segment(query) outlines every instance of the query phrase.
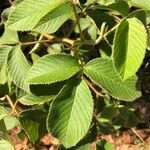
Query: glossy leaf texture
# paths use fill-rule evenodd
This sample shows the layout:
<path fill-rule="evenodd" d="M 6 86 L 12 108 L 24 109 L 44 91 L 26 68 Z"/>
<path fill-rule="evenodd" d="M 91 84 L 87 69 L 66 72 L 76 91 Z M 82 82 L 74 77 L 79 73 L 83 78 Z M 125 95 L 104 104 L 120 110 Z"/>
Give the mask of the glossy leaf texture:
<path fill-rule="evenodd" d="M 135 6 L 141 8 L 145 9 L 146 10 L 150 10 L 150 1 L 148 0 L 130 0 L 130 3 Z"/>
<path fill-rule="evenodd" d="M 124 19 L 119 25 L 116 31 L 114 39 L 113 52 L 113 62 L 116 69 L 123 80 L 127 79 L 132 76 L 135 75 L 136 72 L 139 68 L 142 62 L 146 52 L 147 42 L 147 35 L 146 30 L 142 23 L 138 20 L 136 18 L 133 18 L 129 19 Z"/>
<path fill-rule="evenodd" d="M 8 27 L 13 30 L 17 30 L 26 31 L 31 30 L 41 32 L 45 32 L 52 33 L 56 31 L 61 25 L 73 15 L 73 12 L 71 4 L 72 3 L 67 0 L 56 0 L 58 1 L 52 0 L 28 0 L 24 0 L 24 1 L 17 5 L 10 15 L 7 22 L 7 27 Z"/>
<path fill-rule="evenodd" d="M 30 66 L 26 58 L 20 48 L 20 46 L 14 46 L 10 51 L 8 58 L 8 71 L 14 83 L 20 88 L 26 91 L 28 91 L 27 85 L 24 84 L 25 79 L 30 68 Z"/>
<path fill-rule="evenodd" d="M 47 55 L 37 60 L 30 70 L 28 75 L 27 79 L 26 79 L 29 84 L 48 84 L 53 83 L 58 81 L 62 81 L 67 79 L 79 72 L 82 69 L 80 65 L 79 64 L 77 59 L 73 57 L 68 55 L 58 54 L 59 55 L 55 54 L 57 55 Z"/>
<path fill-rule="evenodd" d="M 129 78 L 128 80 L 122 81 L 116 71 L 113 66 L 112 60 L 107 59 L 103 58 L 98 58 L 91 61 L 87 64 L 86 64 L 84 68 L 84 72 L 88 77 L 99 85 L 103 88 L 112 96 L 120 100 L 131 101 L 135 100 L 137 97 L 141 96 L 140 90 L 139 92 L 136 88 L 136 86 L 137 78 L 135 77 Z"/>
<path fill-rule="evenodd" d="M 88 87 L 85 82 L 86 81 L 78 81 L 74 79 L 74 80 L 67 83 L 54 100 L 51 107 L 50 106 L 50 110 L 47 121 L 47 125 L 50 135 L 51 133 L 54 137 L 58 138 L 65 148 L 69 148 L 76 145 L 86 134 L 88 131 L 92 120 L 93 112 L 93 101 L 91 93 Z"/>

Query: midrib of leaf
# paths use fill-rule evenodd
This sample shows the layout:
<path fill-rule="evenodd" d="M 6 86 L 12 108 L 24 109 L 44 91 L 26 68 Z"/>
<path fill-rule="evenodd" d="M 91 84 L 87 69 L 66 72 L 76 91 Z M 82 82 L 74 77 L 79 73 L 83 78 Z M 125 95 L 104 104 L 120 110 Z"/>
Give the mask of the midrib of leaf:
<path fill-rule="evenodd" d="M 41 19 L 43 17 L 51 11 L 56 8 L 61 4 L 65 2 L 67 0 L 57 0 L 57 4 L 56 1 L 53 1 L 53 4 L 51 0 L 50 0 L 46 2 L 45 0 L 43 4 L 42 5 L 42 1 L 37 1 L 35 0 L 29 1 L 26 0 L 24 1 L 18 5 L 16 9 L 13 10 L 16 11 L 14 10 L 19 9 L 18 11 L 19 13 L 22 9 L 23 10 L 28 7 L 31 9 L 28 9 L 27 8 L 26 12 L 23 11 L 23 13 L 26 13 L 23 20 L 22 18 L 20 21 L 20 17 L 18 21 L 14 21 L 16 22 L 13 24 L 11 24 L 11 19 L 8 20 L 8 26 L 11 28 L 15 29 L 16 24 L 21 24 L 19 23 L 25 21 L 27 28 L 28 26 L 28 29 L 34 28 L 35 26 Z M 35 6 L 37 6 L 36 9 L 37 9 L 36 12 L 38 13 L 35 13 Z M 33 9 L 30 8 L 32 5 L 33 7 Z M 31 23 L 32 20 L 32 25 Z M 28 11 L 30 10 L 30 12 Z M 15 18 L 15 15 L 14 16 Z"/>
<path fill-rule="evenodd" d="M 51 77 L 52 80 L 54 80 L 54 82 L 60 81 L 58 80 L 57 80 L 59 73 L 61 76 L 62 70 L 60 70 L 63 68 L 59 68 L 61 69 L 55 70 L 54 72 L 49 71 L 51 72 L 51 74 L 48 72 L 44 74 L 42 74 L 37 77 L 33 78 L 30 80 L 27 81 L 30 82 L 33 84 L 36 84 L 37 80 L 39 82 L 44 82 L 45 84 L 50 82 L 45 82 L 47 81 L 47 78 Z M 72 71 L 77 69 L 80 67 L 71 67 L 73 68 L 64 66 L 62 67 L 65 67 L 63 71 L 63 75 L 64 77 L 67 73 L 68 75 L 68 68 L 70 72 L 72 69 Z M 69 78 L 73 75 L 71 75 L 67 78 Z M 36 80 L 36 82 L 34 83 L 34 80 Z M 44 80 L 45 78 L 46 80 L 46 81 Z M 53 81 L 51 82 L 52 84 L 53 82 Z"/>
<path fill-rule="evenodd" d="M 108 77 L 106 77 L 106 75 L 104 76 L 101 74 L 98 75 L 105 79 L 105 82 L 106 80 L 110 80 L 113 84 L 116 85 L 116 84 L 125 88 L 125 89 L 127 89 L 127 91 L 129 90 L 129 91 L 133 91 L 134 92 L 134 90 L 132 90 L 130 88 L 128 88 L 129 86 L 127 86 L 125 85 L 125 82 L 122 81 L 119 77 L 114 80 L 114 76 L 112 76 L 112 78 L 108 78 Z M 97 73 L 92 70 L 92 72 L 96 74 Z M 87 69 L 91 67 L 87 67 Z M 98 82 L 95 83 L 99 84 Z M 97 76 L 97 78 L 100 78 Z M 100 86 L 102 86 L 101 84 Z M 116 73 L 117 74 L 117 72 Z M 90 78 L 90 77 L 88 76 Z M 94 80 L 93 80 L 95 82 Z M 113 79 L 112 79 L 113 78 Z"/>
<path fill-rule="evenodd" d="M 57 55 L 56 54 L 54 55 L 47 55 L 38 60 L 31 68 L 28 74 L 26 81 L 30 84 L 47 84 L 54 83 L 58 81 L 62 81 L 67 79 L 74 75 L 80 71 L 82 70 L 82 68 L 79 63 L 77 59 L 75 57 L 68 55 L 61 54 Z"/>
<path fill-rule="evenodd" d="M 52 32 L 53 30 L 53 32 L 57 29 L 53 29 L 56 28 L 57 25 L 54 25 L 58 22 L 56 21 L 63 22 L 74 13 L 73 12 L 71 4 L 70 6 L 71 2 L 69 5 L 69 2 L 66 2 L 60 5 L 55 9 L 54 9 L 49 13 L 42 18 L 34 28 L 35 31 L 37 31 L 41 32 L 39 31 L 43 32 L 41 31 L 48 32 Z M 48 28 L 52 27 L 51 28 L 51 29 Z M 63 11 L 64 10 L 66 11 Z"/>
<path fill-rule="evenodd" d="M 124 81 L 122 81 L 117 72 L 114 68 L 111 60 L 107 59 L 102 59 L 98 58 L 96 59 L 95 59 L 90 62 L 84 67 L 84 71 L 87 76 L 94 82 L 101 86 L 104 89 L 111 95 L 116 98 L 122 100 L 127 100 L 127 101 L 131 100 L 131 101 L 135 99 L 141 95 L 139 91 L 136 90 L 135 85 L 136 81 L 136 77 L 134 76 Z"/>
<path fill-rule="evenodd" d="M 13 80 L 13 81 L 16 85 L 22 89 L 27 90 L 27 85 L 24 84 L 25 78 L 26 78 L 26 74 L 28 73 L 30 66 L 22 52 L 20 48 L 20 46 L 16 46 L 9 52 L 8 61 L 8 71 L 10 75 Z"/>
<path fill-rule="evenodd" d="M 136 30 L 138 29 L 136 28 L 133 29 L 133 24 L 136 23 L 132 21 L 132 23 L 130 20 L 132 19 L 127 19 L 130 21 L 129 27 L 128 38 L 126 44 L 127 44 L 127 48 L 125 48 L 129 51 L 133 49 L 134 51 L 135 47 L 136 46 L 137 47 L 136 50 L 137 50 L 136 53 L 138 53 L 138 47 L 142 46 L 141 45 L 137 45 L 139 46 L 135 45 L 134 43 L 134 47 L 132 42 L 133 40 L 131 39 L 136 39 L 132 36 L 134 35 L 129 33 L 134 31 L 133 30 L 135 31 Z M 125 71 L 129 69 L 127 67 L 126 68 L 127 64 L 131 63 L 130 64 L 132 63 L 130 62 L 134 60 L 128 59 L 127 60 L 125 64 L 125 67 L 122 68 L 124 68 L 124 72 L 127 72 Z M 140 42 L 142 41 L 138 41 L 138 43 L 136 40 L 136 42 L 137 44 L 142 43 Z M 135 60 L 136 60 L 140 59 L 138 57 L 137 59 L 135 55 Z M 141 56 L 141 60 L 142 59 L 144 58 L 140 55 L 137 56 Z M 131 65 L 132 69 L 133 71 L 134 69 L 133 65 L 132 67 Z M 144 41 L 141 42 L 146 43 L 145 42 L 143 39 L 142 39 L 140 39 Z M 125 60 L 127 58 L 127 54 L 126 56 Z M 139 28 L 138 31 L 141 31 Z M 132 62 L 133 64 L 135 63 L 133 62 Z"/>
<path fill-rule="evenodd" d="M 13 48 L 10 46 L 3 46 L 5 47 L 0 47 L 0 70 L 1 70 L 3 66 L 6 62 L 8 57 L 9 51 Z"/>
<path fill-rule="evenodd" d="M 125 24 L 121 25 L 125 27 L 122 27 L 122 31 L 118 33 L 120 34 L 117 36 L 120 37 L 120 35 L 125 36 L 124 40 L 125 39 L 124 45 L 125 43 L 125 46 L 123 50 L 122 48 L 123 52 L 119 54 L 125 55 L 124 56 L 124 62 L 123 63 L 115 64 L 117 67 L 116 68 L 117 70 L 119 66 L 119 70 L 121 67 L 120 73 L 118 70 L 118 72 L 120 76 L 122 72 L 124 72 L 125 67 L 127 63 L 126 64 L 127 55 L 128 41 L 128 33 L 129 35 L 128 28 L 126 34 L 124 35 L 125 34 L 121 34 L 123 33 L 125 28 L 126 28 L 127 23 L 124 19 L 124 23 Z M 117 62 L 117 59 L 120 59 L 119 56 L 114 58 L 114 59 L 116 59 Z M 118 46 L 120 46 L 118 43 L 117 47 L 115 43 L 116 48 L 116 50 Z M 116 41 L 119 40 L 121 39 L 117 39 L 116 37 Z"/>
<path fill-rule="evenodd" d="M 134 76 L 140 65 L 144 57 L 144 55 L 146 47 L 146 31 L 144 28 L 144 27 L 140 21 L 134 18 L 130 18 L 132 19 L 123 20 L 117 30 L 116 33 L 114 40 L 113 53 L 113 59 L 114 65 L 121 78 L 121 79 L 125 80 L 132 76 Z M 134 37 L 136 36 L 140 36 L 142 37 Z M 136 31 L 137 30 L 139 31 Z M 137 34 L 138 32 L 138 35 Z"/>
<path fill-rule="evenodd" d="M 47 125 L 50 130 L 50 133 L 61 141 L 63 145 L 67 148 L 73 146 L 86 134 L 88 129 L 89 129 L 92 117 L 93 109 L 92 97 L 88 88 L 88 87 L 84 81 L 79 82 L 78 80 L 72 80 L 72 82 L 71 82 L 65 86 L 64 87 L 60 92 L 53 102 L 50 108 L 50 112 L 49 112 Z M 53 122 L 52 126 L 51 124 L 51 120 L 52 122 L 54 118 L 53 114 L 58 108 L 59 110 L 59 120 Z M 85 99 L 87 100 L 87 104 L 83 104 L 86 102 Z M 67 93 L 70 91 L 72 93 Z M 82 113 L 80 115 L 79 111 L 80 112 Z M 73 129 L 74 127 L 75 125 L 75 129 Z"/>

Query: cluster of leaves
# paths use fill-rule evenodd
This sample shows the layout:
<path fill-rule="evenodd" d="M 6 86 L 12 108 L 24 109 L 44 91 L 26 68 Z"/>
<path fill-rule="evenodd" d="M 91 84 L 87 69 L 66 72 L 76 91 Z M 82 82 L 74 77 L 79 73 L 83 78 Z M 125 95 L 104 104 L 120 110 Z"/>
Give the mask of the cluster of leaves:
<path fill-rule="evenodd" d="M 1 132 L 0 149 L 13 149 L 6 131 L 19 124 L 22 129 L 19 134 L 22 138 L 26 133 L 31 142 L 35 144 L 44 135 L 48 133 L 59 139 L 61 145 L 56 149 L 90 149 L 90 142 L 95 139 L 96 135 L 100 133 L 113 132 L 121 127 L 132 127 L 137 125 L 137 118 L 133 112 L 134 108 L 128 104 L 123 106 L 123 101 L 132 102 L 142 95 L 141 94 L 136 74 L 143 61 L 148 45 L 148 25 L 150 22 L 150 0 L 89 0 L 85 1 L 67 0 L 15 0 L 12 4 L 10 8 L 5 9 L 1 15 L 4 26 L 4 31 L 0 39 L 0 82 L 1 108 L 0 106 Z M 114 148 L 109 144 L 103 141 L 97 144 L 97 149 L 110 147 Z"/>

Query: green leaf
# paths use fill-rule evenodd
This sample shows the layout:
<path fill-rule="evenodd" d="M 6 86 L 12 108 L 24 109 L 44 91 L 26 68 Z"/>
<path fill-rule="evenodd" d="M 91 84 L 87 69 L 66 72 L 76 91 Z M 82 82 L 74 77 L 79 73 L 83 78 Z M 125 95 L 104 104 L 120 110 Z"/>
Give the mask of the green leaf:
<path fill-rule="evenodd" d="M 56 96 L 62 88 L 64 86 L 65 82 L 63 80 L 62 82 L 58 82 L 50 84 L 46 84 L 30 85 L 30 92 L 32 93 L 28 94 L 25 95 L 19 99 L 19 102 L 25 105 L 33 105 L 37 104 L 39 105 L 49 101 L 56 97 Z"/>
<path fill-rule="evenodd" d="M 33 30 L 35 31 L 42 32 L 52 33 L 58 30 L 61 25 L 70 18 L 70 20 L 73 15 L 74 15 L 72 7 L 70 2 L 65 2 L 67 3 L 64 3 L 59 6 L 55 9 L 42 18 L 37 24 L 34 28 Z M 56 4 L 56 1 L 55 2 Z"/>
<path fill-rule="evenodd" d="M 4 108 L 0 106 L 0 120 L 4 118 L 4 117 L 8 115 L 8 113 Z"/>
<path fill-rule="evenodd" d="M 0 45 L 3 44 L 14 44 L 18 43 L 19 39 L 18 41 L 18 35 L 16 31 L 13 31 L 7 28 L 5 28 L 4 34 L 3 34 L 1 38 L 0 36 Z"/>
<path fill-rule="evenodd" d="M 0 84 L 5 84 L 7 81 L 7 74 L 6 73 L 7 67 L 5 63 L 0 71 Z"/>
<path fill-rule="evenodd" d="M 98 120 L 98 121 L 103 122 L 108 122 L 112 120 L 115 116 L 117 113 L 117 108 L 112 105 L 108 105 L 110 106 L 106 106 L 102 112 L 99 119 Z"/>
<path fill-rule="evenodd" d="M 0 150 L 15 150 L 14 146 L 12 144 L 9 140 L 5 139 L 0 139 Z"/>
<path fill-rule="evenodd" d="M 57 55 L 47 55 L 41 58 L 34 64 L 29 72 L 27 79 L 27 82 L 30 84 L 46 84 L 53 83 L 59 81 L 65 80 L 69 78 L 74 75 L 81 70 L 81 66 L 79 65 L 78 60 L 73 57 L 68 55 L 58 54 L 59 55 L 55 54 Z"/>
<path fill-rule="evenodd" d="M 145 9 L 146 10 L 150 10 L 150 1 L 148 0 L 130 0 L 130 3 L 135 6 L 141 8 Z"/>
<path fill-rule="evenodd" d="M 20 48 L 20 46 L 14 46 L 11 50 L 8 57 L 8 71 L 14 83 L 20 88 L 26 91 L 28 91 L 27 89 L 27 85 L 24 85 L 24 81 L 30 68 L 30 66 L 28 62 Z"/>
<path fill-rule="evenodd" d="M 39 96 L 41 97 L 32 94 L 28 94 L 19 99 L 19 102 L 23 104 L 24 105 L 33 105 L 38 104 L 39 105 L 49 101 L 53 98 L 55 97 L 55 95 L 45 96 Z"/>
<path fill-rule="evenodd" d="M 43 110 L 38 110 L 34 109 L 36 110 L 27 110 L 23 112 L 19 115 L 19 121 L 21 125 L 21 126 L 27 134 L 30 140 L 34 143 L 38 140 L 44 135 L 47 133 L 46 128 L 46 119 L 47 113 L 42 111 Z M 44 123 L 45 121 L 45 125 Z"/>
<path fill-rule="evenodd" d="M 80 82 L 74 79 L 65 86 L 57 96 L 53 102 L 51 108 L 50 106 L 50 111 L 48 116 L 47 125 L 49 132 L 55 137 L 59 139 L 65 148 L 69 148 L 76 145 L 86 134 L 90 126 L 92 120 L 93 112 L 93 101 L 91 93 L 88 87 L 85 82 L 84 80 Z"/>
<path fill-rule="evenodd" d="M 113 50 L 113 59 L 114 65 L 122 79 L 124 80 L 134 75 L 140 66 L 142 62 L 145 55 L 147 44 L 147 34 L 145 29 L 141 22 L 135 18 L 130 18 L 132 19 L 126 19 L 121 22 L 118 27 L 115 34 Z"/>
<path fill-rule="evenodd" d="M 88 28 L 90 25 L 91 24 L 89 19 L 87 18 L 81 18 L 79 21 L 81 28 L 82 31 Z M 80 33 L 78 26 L 77 24 L 74 29 L 76 33 Z"/>
<path fill-rule="evenodd" d="M 76 146 L 69 148 L 66 149 L 62 144 L 58 146 L 56 150 L 91 150 L 91 142 L 90 144 L 91 140 L 91 132 L 89 132 Z"/>
<path fill-rule="evenodd" d="M 14 146 L 13 146 L 9 137 L 7 133 L 7 130 L 5 125 L 4 120 L 0 120 L 0 150 L 15 150 Z"/>
<path fill-rule="evenodd" d="M 100 0 L 97 2 L 101 5 L 107 5 L 111 4 L 115 2 L 115 0 Z"/>
<path fill-rule="evenodd" d="M 115 150 L 115 149 L 114 145 L 111 144 L 104 140 L 100 140 L 102 141 L 98 141 L 96 144 L 96 149 L 99 150 Z"/>
<path fill-rule="evenodd" d="M 109 14 L 105 12 L 100 10 L 101 9 L 95 9 L 93 10 L 89 10 L 87 11 L 87 15 L 91 18 L 96 25 L 98 29 L 100 29 L 103 23 L 106 22 L 106 26 L 108 26 L 108 29 L 111 29 L 116 23 L 115 19 L 113 19 L 115 18 L 109 15 Z"/>
<path fill-rule="evenodd" d="M 6 125 L 7 130 L 9 130 L 13 128 L 18 125 L 19 122 L 17 118 L 13 116 L 8 115 L 4 117 L 5 127 Z"/>
<path fill-rule="evenodd" d="M 7 25 L 10 29 L 17 30 L 25 31 L 28 30 L 32 30 L 40 32 L 47 32 L 52 33 L 56 31 L 61 25 L 73 15 L 73 12 L 71 4 L 68 0 L 56 0 L 58 1 L 52 0 L 46 0 L 40 1 L 42 0 L 33 0 L 27 1 L 29 0 L 25 0 L 18 5 L 17 5 L 10 15 L 8 20 Z"/>
<path fill-rule="evenodd" d="M 132 101 L 136 99 L 137 97 L 141 96 L 141 92 L 136 89 L 136 77 L 129 78 L 128 80 L 122 81 L 114 68 L 111 60 L 98 58 L 91 61 L 84 67 L 84 71 L 87 76 L 103 88 L 111 95 L 115 98 L 122 100 L 128 101 Z"/>
<path fill-rule="evenodd" d="M 8 8 L 7 8 L 3 11 L 1 15 L 2 21 L 4 24 L 8 19 L 8 17 L 11 12 L 12 11 L 14 7 L 13 6 Z"/>
<path fill-rule="evenodd" d="M 127 3 L 128 2 L 126 2 L 123 0 L 119 1 L 118 1 L 109 5 L 108 4 L 108 8 L 112 9 L 117 11 L 124 16 L 127 16 L 129 12 L 129 7 Z M 106 8 L 107 8 L 107 7 L 106 6 Z"/>
<path fill-rule="evenodd" d="M 2 46 L 4 47 L 0 47 L 0 71 L 6 62 L 8 57 L 8 55 L 9 51 L 13 48 L 10 46 Z"/>
<path fill-rule="evenodd" d="M 119 109 L 119 113 L 117 117 L 116 115 L 116 117 L 113 121 L 114 124 L 117 125 L 118 125 L 130 128 L 133 127 L 137 126 L 138 119 L 136 115 L 135 115 L 133 111 L 129 110 L 129 108 L 125 107 L 120 107 Z"/>

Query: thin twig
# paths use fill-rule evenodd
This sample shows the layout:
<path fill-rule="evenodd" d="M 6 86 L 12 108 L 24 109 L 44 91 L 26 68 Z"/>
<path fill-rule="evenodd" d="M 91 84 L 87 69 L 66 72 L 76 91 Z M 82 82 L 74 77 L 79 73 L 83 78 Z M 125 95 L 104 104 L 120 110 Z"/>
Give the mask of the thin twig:
<path fill-rule="evenodd" d="M 43 37 L 44 35 L 47 39 L 52 40 L 56 40 L 58 42 L 63 42 L 68 44 L 72 46 L 74 46 L 75 42 L 74 40 L 66 38 L 59 38 L 53 35 L 50 35 L 46 33 L 43 33 Z"/>
<path fill-rule="evenodd" d="M 109 35 L 111 33 L 117 28 L 119 24 L 116 25 L 104 34 L 102 32 L 101 35 L 96 39 L 95 44 L 96 44 L 100 43 L 102 39 Z M 104 29 L 103 31 L 105 31 Z"/>
<path fill-rule="evenodd" d="M 7 1 L 11 4 L 9 5 L 13 5 L 13 2 L 10 0 Z"/>
<path fill-rule="evenodd" d="M 9 113 L 11 114 L 15 114 L 13 113 L 17 114 L 18 114 L 18 113 L 15 108 L 16 108 L 17 103 L 16 101 L 14 105 L 10 97 L 8 96 L 10 95 L 5 95 L 6 98 L 12 109 L 13 110 Z"/>
<path fill-rule="evenodd" d="M 5 95 L 6 98 L 12 109 L 14 108 L 14 105 L 11 99 L 8 95 Z"/>
<path fill-rule="evenodd" d="M 82 78 L 87 84 L 96 95 L 96 97 L 104 97 L 106 95 L 104 95 L 95 89 L 90 81 L 89 81 L 84 77 L 82 75 Z"/>
<path fill-rule="evenodd" d="M 31 45 L 35 44 L 40 43 L 50 42 L 52 40 L 41 40 L 37 41 L 29 42 L 21 43 L 20 41 L 20 45 Z"/>
<path fill-rule="evenodd" d="M 132 131 L 141 141 L 142 142 L 145 144 L 146 144 L 142 137 L 138 134 L 134 128 L 131 128 Z"/>
<path fill-rule="evenodd" d="M 78 27 L 80 33 L 81 41 L 84 41 L 84 37 L 82 33 L 81 27 L 79 21 L 79 19 L 76 7 L 76 2 L 77 1 L 73 0 L 72 3 L 74 13 Z"/>

